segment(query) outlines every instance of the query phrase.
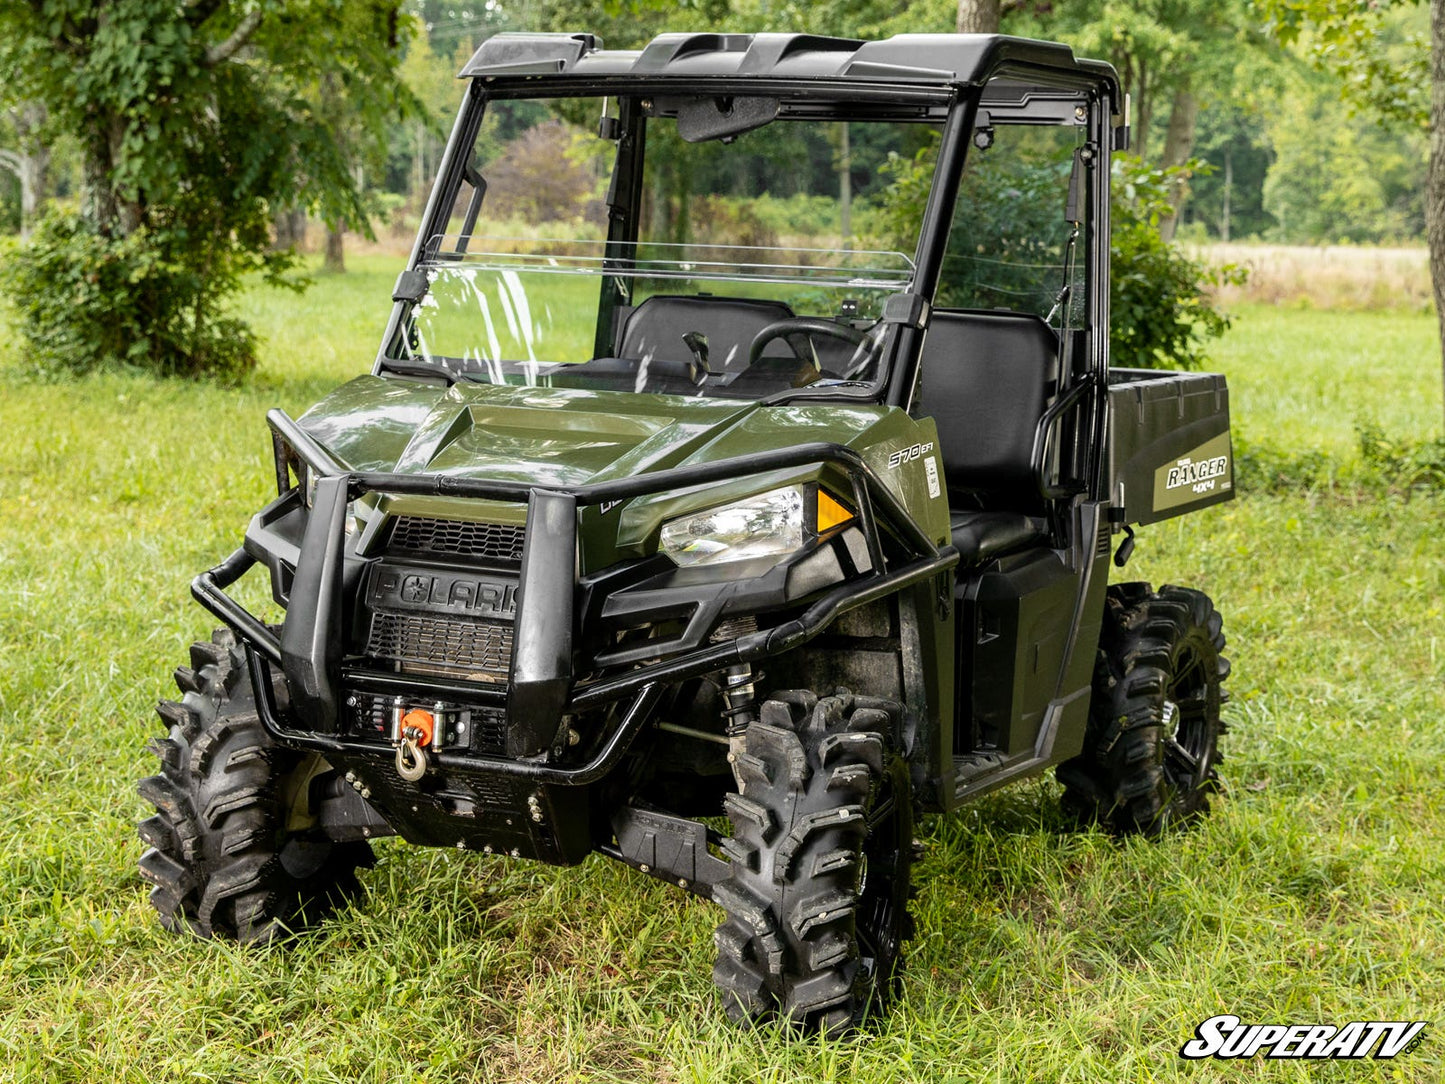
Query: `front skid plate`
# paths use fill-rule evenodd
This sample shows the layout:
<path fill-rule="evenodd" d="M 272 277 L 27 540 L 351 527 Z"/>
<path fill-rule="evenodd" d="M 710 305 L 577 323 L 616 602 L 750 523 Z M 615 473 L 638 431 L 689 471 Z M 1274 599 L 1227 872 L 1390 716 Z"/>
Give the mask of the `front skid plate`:
<path fill-rule="evenodd" d="M 556 865 L 577 864 L 595 848 L 590 819 L 591 787 L 547 785 L 519 777 L 470 775 L 464 779 L 431 771 L 415 784 L 401 780 L 389 760 L 332 758 L 328 758 L 365 788 L 364 795 L 406 841 L 422 845 L 444 846 L 533 859 Z"/>

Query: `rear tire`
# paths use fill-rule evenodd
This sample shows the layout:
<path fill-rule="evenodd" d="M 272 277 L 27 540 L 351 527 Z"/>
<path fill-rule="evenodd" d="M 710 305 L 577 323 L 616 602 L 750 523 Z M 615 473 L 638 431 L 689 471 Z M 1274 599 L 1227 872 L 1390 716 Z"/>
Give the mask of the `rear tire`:
<path fill-rule="evenodd" d="M 256 713 L 242 650 L 230 630 L 219 630 L 209 642 L 196 643 L 191 650 L 191 665 L 175 672 L 182 699 L 162 702 L 157 709 L 169 732 L 147 746 L 161 761 L 161 772 L 142 781 L 138 791 L 157 811 L 139 825 L 139 835 L 150 846 L 140 860 L 140 875 L 154 886 L 149 896 L 166 930 L 252 942 L 268 942 L 316 921 L 337 904 L 361 890 L 354 869 L 374 863 L 367 843 L 335 843 L 288 827 L 307 790 L 330 769 L 318 758 L 285 750 L 270 741 Z"/>
<path fill-rule="evenodd" d="M 750 726 L 737 767 L 744 787 L 724 803 L 734 831 L 725 845 L 731 859 L 730 876 L 716 887 L 714 897 L 729 916 L 716 932 L 718 957 L 713 975 L 727 1013 L 737 1022 L 751 1024 L 776 1014 L 803 1029 L 838 1035 L 855 1027 L 868 1011 L 879 1011 L 898 989 L 901 946 L 913 930 L 908 908 L 913 847 L 913 798 L 908 768 L 894 741 L 900 709 L 892 702 L 859 698 L 843 690 L 822 699 L 807 691 L 782 692 L 761 706 L 759 721 Z"/>
<path fill-rule="evenodd" d="M 1119 834 L 1157 835 L 1173 825 L 1190 822 L 1208 813 L 1209 795 L 1218 789 L 1219 739 L 1226 729 L 1219 712 L 1226 698 L 1221 686 L 1230 671 L 1220 617 L 1208 596 L 1196 590 L 1166 585 L 1155 593 L 1147 583 L 1127 583 L 1109 587 L 1096 669 L 1090 718 L 1082 754 L 1058 766 L 1057 777 L 1065 788 L 1064 805 L 1085 820 L 1101 822 Z"/>

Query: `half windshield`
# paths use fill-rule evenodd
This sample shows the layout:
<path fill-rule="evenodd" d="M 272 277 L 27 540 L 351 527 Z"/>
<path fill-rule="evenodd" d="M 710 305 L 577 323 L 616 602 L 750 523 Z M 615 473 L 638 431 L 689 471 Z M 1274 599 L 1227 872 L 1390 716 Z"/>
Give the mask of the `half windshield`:
<path fill-rule="evenodd" d="M 471 252 L 461 237 L 449 237 L 433 248 L 440 255 L 424 265 L 430 289 L 414 311 L 408 350 L 410 358 L 444 365 L 475 380 L 497 383 L 748 397 L 828 381 L 871 380 L 885 346 L 884 306 L 889 296 L 907 289 L 913 274 L 912 261 L 898 252 L 809 249 L 749 249 L 709 245 L 627 245 L 628 256 L 607 256 L 605 242 L 532 242 L 526 252 Z M 612 297 L 612 324 L 598 341 L 598 311 Z"/>
<path fill-rule="evenodd" d="M 654 107 L 651 103 L 572 99 L 562 103 L 495 101 L 477 141 L 472 167 L 453 201 L 452 231 L 428 237 L 416 268 L 426 276 L 427 290 L 409 309 L 395 353 L 401 360 L 442 367 L 468 380 L 486 383 L 756 399 L 792 389 L 877 384 L 891 354 L 894 325 L 884 319 L 889 298 L 912 287 L 918 198 L 898 193 L 899 165 L 931 145 L 929 123 L 775 121 L 758 130 L 698 144 L 679 137 L 674 116 L 650 114 L 633 124 L 645 126 L 646 157 L 633 155 L 607 118 Z M 582 118 L 602 117 L 593 131 Z"/>

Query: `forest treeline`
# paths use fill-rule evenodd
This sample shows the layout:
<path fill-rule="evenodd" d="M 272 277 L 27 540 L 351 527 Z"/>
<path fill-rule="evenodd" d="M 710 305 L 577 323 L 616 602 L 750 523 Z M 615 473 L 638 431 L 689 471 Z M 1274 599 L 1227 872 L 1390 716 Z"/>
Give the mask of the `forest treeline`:
<path fill-rule="evenodd" d="M 1132 152 L 1117 161 L 1114 248 L 1116 294 L 1132 282 L 1139 296 L 1115 296 L 1116 346 L 1134 364 L 1198 364 L 1203 342 L 1228 326 L 1211 293 L 1233 273 L 1196 260 L 1178 242 L 1251 239 L 1297 243 L 1415 243 L 1425 236 L 1428 200 L 1430 35 L 1445 0 L 911 0 L 494 0 L 479 4 L 438 0 L 18 0 L 0 9 L 0 236 L 0 281 L 35 366 L 60 373 L 119 363 L 166 373 L 240 375 L 257 363 L 256 341 L 228 304 L 248 278 L 301 287 L 299 243 L 309 227 L 324 234 L 327 267 L 344 270 L 345 236 L 414 229 L 461 94 L 455 73 L 487 36 L 509 30 L 593 32 L 612 48 L 639 48 L 659 32 L 747 29 L 876 38 L 898 33 L 984 30 L 1061 40 L 1115 65 L 1131 101 Z M 887 236 L 890 207 L 928 176 L 869 148 L 860 133 L 857 146 L 812 141 L 806 155 L 781 155 L 764 198 L 730 204 L 725 186 L 694 199 L 686 171 L 705 166 L 705 149 L 650 194 L 672 240 L 719 224 L 759 245 L 876 243 L 908 249 L 910 239 Z M 553 223 L 583 237 L 605 173 L 580 119 L 536 106 L 484 148 L 495 187 L 488 211 L 516 226 L 516 237 L 554 236 Z"/>
<path fill-rule="evenodd" d="M 1266 7 L 1237 0 L 1048 0 L 1000 4 L 1002 31 L 1069 41 L 1081 53 L 1108 58 L 1118 67 L 1132 95 L 1137 150 L 1146 162 L 1190 168 L 1188 182 L 1179 186 L 1179 237 L 1190 240 L 1258 240 L 1298 244 L 1393 244 L 1422 242 L 1425 230 L 1424 187 L 1428 140 L 1423 125 L 1389 125 L 1341 97 L 1341 74 L 1311 64 L 1318 34 L 1283 44 Z M 482 4 L 413 0 L 399 14 L 412 22 L 396 58 L 399 78 L 419 102 L 412 114 L 389 118 L 384 139 L 353 148 L 351 165 L 368 211 L 379 224 L 423 202 L 460 92 L 455 72 L 481 41 L 499 30 L 587 30 L 601 34 L 609 47 L 638 47 L 657 32 L 694 29 L 793 30 L 862 36 L 952 30 L 957 6 L 947 0 L 916 0 L 900 9 L 887 3 L 764 3 L 759 0 L 694 0 L 665 7 L 643 3 L 601 5 L 569 0 L 519 0 Z M 73 138 L 48 126 L 44 102 L 12 100 L 0 120 L 0 232 L 20 233 L 48 198 L 77 198 L 83 181 L 83 154 Z M 1422 5 L 1395 4 L 1376 22 L 1370 43 L 1380 67 L 1400 72 L 1398 95 L 1425 94 L 1423 71 L 1412 87 L 1409 75 L 1428 29 L 1428 10 Z M 294 212 L 278 224 L 284 239 L 298 226 Z M 533 135 L 534 153 L 546 142 Z"/>

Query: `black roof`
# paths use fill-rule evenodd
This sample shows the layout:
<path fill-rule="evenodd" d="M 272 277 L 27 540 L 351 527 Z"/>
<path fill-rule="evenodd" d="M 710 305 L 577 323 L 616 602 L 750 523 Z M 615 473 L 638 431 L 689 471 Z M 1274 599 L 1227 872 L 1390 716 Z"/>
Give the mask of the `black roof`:
<path fill-rule="evenodd" d="M 802 80 L 831 80 L 919 85 L 977 84 L 1001 70 L 1035 73 L 1046 81 L 1050 73 L 1108 84 L 1117 109 L 1120 99 L 1116 71 L 1107 63 L 1077 58 L 1065 44 L 999 35 L 905 34 L 874 41 L 796 34 L 673 33 L 660 35 L 640 51 L 604 50 L 600 38 L 590 34 L 502 33 L 485 41 L 459 75 L 492 79 L 552 77 L 585 78 L 715 77 Z"/>

